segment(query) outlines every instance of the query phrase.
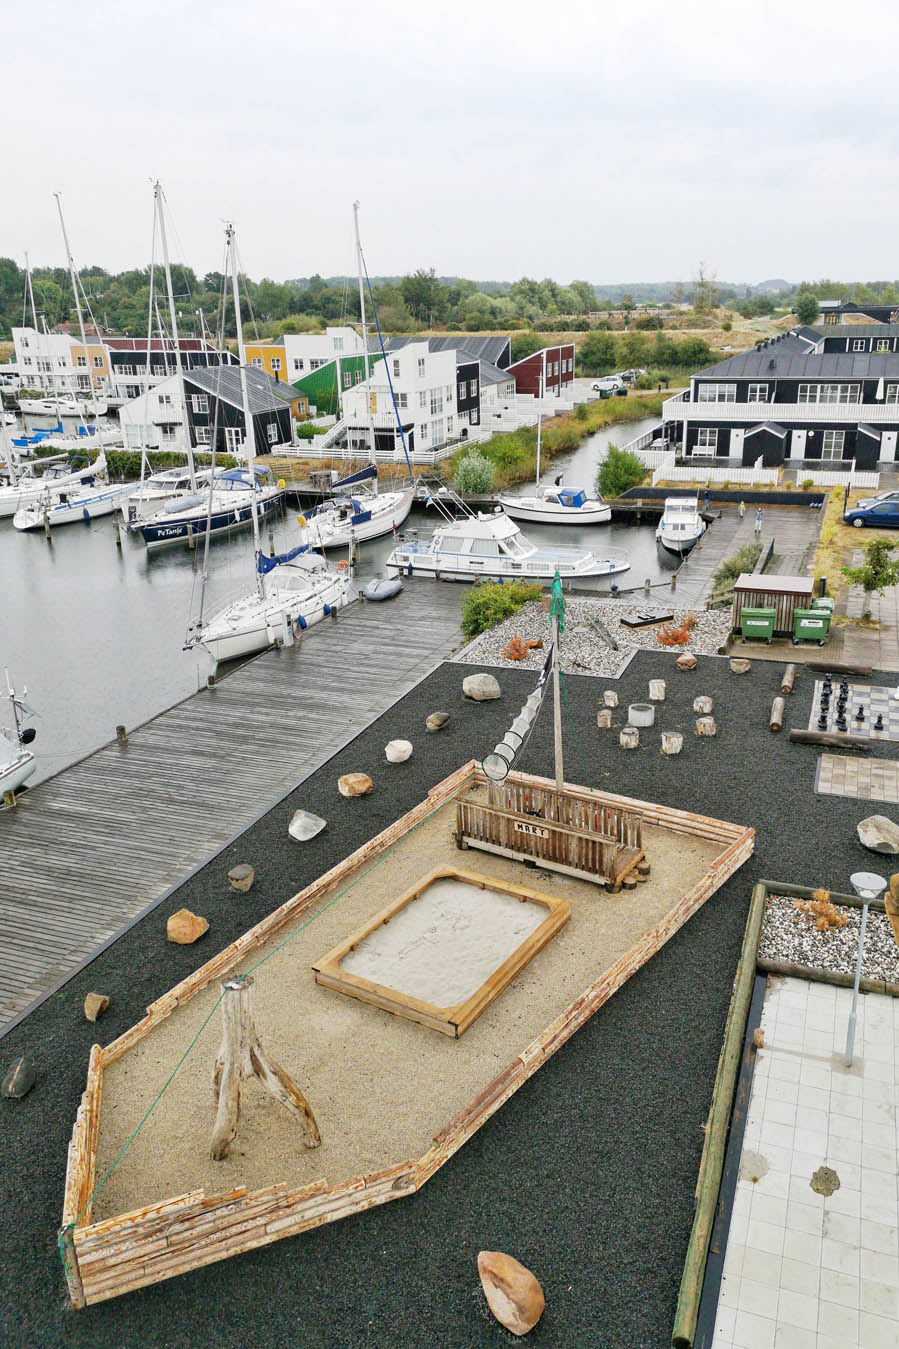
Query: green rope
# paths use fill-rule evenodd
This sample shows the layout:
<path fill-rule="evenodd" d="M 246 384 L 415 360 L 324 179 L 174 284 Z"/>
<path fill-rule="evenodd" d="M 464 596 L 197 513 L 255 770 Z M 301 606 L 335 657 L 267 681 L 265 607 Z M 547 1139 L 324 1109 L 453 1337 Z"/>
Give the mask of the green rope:
<path fill-rule="evenodd" d="M 428 814 L 393 844 L 362 873 L 341 890 L 326 904 L 320 908 L 245 972 L 235 977 L 235 982 L 242 982 L 332 907 L 387 859 L 396 848 L 431 819 L 434 814 L 454 800 L 471 785 L 474 773 L 461 784 L 457 792 L 446 801 L 437 803 Z M 97 1197 L 160 1101 L 211 1019 L 222 1000 L 221 993 L 169 1076 L 98 1185 L 94 1189 L 73 1221 L 64 1227 L 57 1238 L 58 1251 L 65 1271 L 64 1243 L 72 1239 L 71 1235 L 84 1213 Z"/>

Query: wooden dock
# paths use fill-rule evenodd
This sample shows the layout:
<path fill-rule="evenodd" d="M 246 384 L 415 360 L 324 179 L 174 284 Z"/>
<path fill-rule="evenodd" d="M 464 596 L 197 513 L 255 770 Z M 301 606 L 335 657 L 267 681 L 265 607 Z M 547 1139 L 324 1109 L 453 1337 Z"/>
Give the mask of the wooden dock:
<path fill-rule="evenodd" d="M 202 690 L 128 733 L 127 746 L 112 742 L 23 795 L 16 809 L 0 816 L 0 1033 L 29 1005 L 59 985 L 118 932 L 311 773 L 461 644 L 460 603 L 465 587 L 412 582 L 395 600 L 377 604 L 357 603 L 311 630 L 296 647 L 265 652 L 208 690 Z"/>

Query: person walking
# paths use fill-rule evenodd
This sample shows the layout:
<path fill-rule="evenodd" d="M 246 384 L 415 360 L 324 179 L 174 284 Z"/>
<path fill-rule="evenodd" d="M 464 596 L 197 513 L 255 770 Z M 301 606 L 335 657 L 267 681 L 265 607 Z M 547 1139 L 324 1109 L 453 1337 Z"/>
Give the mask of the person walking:
<path fill-rule="evenodd" d="M 745 516 L 746 507 L 744 502 L 740 501 L 738 509 L 739 517 L 742 520 Z"/>
<path fill-rule="evenodd" d="M 762 524 L 763 516 L 761 507 L 759 507 L 756 512 L 754 528 L 754 532 L 756 536 L 760 536 L 762 531 Z"/>
<path fill-rule="evenodd" d="M 704 493 L 704 509 L 707 514 L 710 510 L 710 492 L 707 486 Z"/>

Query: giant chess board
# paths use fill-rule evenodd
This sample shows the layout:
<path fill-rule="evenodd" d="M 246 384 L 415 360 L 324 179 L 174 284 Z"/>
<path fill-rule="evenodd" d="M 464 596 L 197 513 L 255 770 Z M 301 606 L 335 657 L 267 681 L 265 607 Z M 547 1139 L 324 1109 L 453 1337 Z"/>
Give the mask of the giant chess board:
<path fill-rule="evenodd" d="M 829 700 L 824 698 L 825 680 L 816 680 L 809 729 L 869 737 L 874 740 L 899 741 L 899 702 L 893 696 L 895 690 L 891 688 L 850 683 L 843 684 L 846 694 L 843 726 L 838 724 L 841 684 L 838 678 L 834 676 Z M 880 717 L 882 729 L 876 729 Z"/>

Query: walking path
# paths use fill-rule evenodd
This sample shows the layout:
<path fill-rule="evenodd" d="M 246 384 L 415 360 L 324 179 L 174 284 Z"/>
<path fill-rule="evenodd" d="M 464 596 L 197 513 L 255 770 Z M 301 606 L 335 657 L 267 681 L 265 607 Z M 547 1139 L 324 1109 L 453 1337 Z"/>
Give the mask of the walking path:
<path fill-rule="evenodd" d="M 354 604 L 333 623 L 319 624 L 292 648 L 264 653 L 210 690 L 203 690 L 129 733 L 126 748 L 114 741 L 21 796 L 17 808 L 0 816 L 0 1029 L 34 1000 L 57 986 L 146 907 L 154 903 L 396 701 L 457 646 L 460 639 L 459 587 L 424 583 L 407 585 L 398 598 L 385 604 Z"/>
<path fill-rule="evenodd" d="M 787 574 L 804 574 L 807 563 L 811 558 L 820 527 L 820 512 L 797 506 L 770 507 L 763 511 L 761 537 L 755 531 L 755 510 L 748 506 L 742 520 L 737 505 L 729 503 L 720 507 L 713 505 L 714 512 L 720 513 L 678 571 L 675 594 L 679 605 L 703 606 L 711 594 L 713 577 L 721 564 L 745 546 L 761 540 L 764 546 L 774 539 L 774 561 L 769 570 Z"/>

